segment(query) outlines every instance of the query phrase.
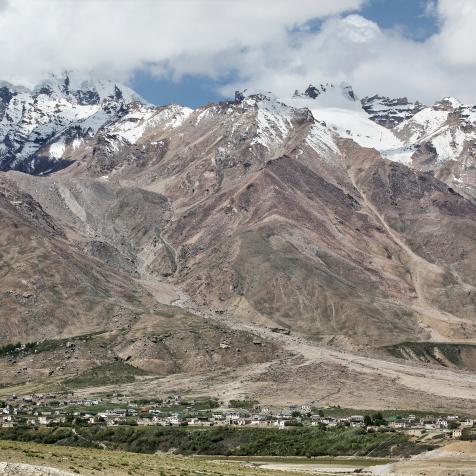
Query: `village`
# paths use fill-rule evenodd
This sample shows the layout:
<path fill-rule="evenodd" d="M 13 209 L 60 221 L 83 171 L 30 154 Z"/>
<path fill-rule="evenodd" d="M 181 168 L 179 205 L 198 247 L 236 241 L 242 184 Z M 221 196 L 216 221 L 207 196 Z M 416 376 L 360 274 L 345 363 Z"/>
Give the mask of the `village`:
<path fill-rule="evenodd" d="M 171 396 L 163 400 L 142 401 L 131 401 L 115 394 L 108 398 L 87 399 L 76 398 L 72 395 L 46 394 L 36 394 L 19 397 L 12 395 L 0 402 L 0 428 L 31 427 L 106 426 L 190 426 L 195 427 L 230 426 L 289 429 L 294 427 L 313 426 L 324 428 L 346 427 L 359 428 L 367 432 L 390 431 L 398 431 L 414 437 L 441 435 L 448 438 L 461 439 L 474 439 L 476 435 L 476 418 L 454 415 L 419 415 L 403 412 L 383 416 L 381 412 L 361 415 L 333 407 L 317 408 L 307 404 L 289 404 L 282 408 L 271 408 L 249 400 L 231 400 L 225 407 L 212 397 L 185 400 L 179 395 Z"/>

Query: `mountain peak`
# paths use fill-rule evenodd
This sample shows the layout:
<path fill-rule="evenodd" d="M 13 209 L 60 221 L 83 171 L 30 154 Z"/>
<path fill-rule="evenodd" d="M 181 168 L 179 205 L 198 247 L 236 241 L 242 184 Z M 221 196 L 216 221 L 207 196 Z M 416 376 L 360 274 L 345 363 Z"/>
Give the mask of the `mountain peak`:
<path fill-rule="evenodd" d="M 361 100 L 362 106 L 371 119 L 378 124 L 387 128 L 392 129 L 406 120 L 412 117 L 417 113 L 426 107 L 426 106 L 418 101 L 414 102 L 410 102 L 407 97 L 393 98 L 379 95 L 375 95 L 370 97 L 365 97 Z"/>
<path fill-rule="evenodd" d="M 58 159 L 69 144 L 93 134 L 107 123 L 126 114 L 131 103 L 146 103 L 143 99 L 131 89 L 115 81 L 100 79 L 68 71 L 58 75 L 52 74 L 31 89 L 21 86 L 16 86 L 6 82 L 0 82 L 0 170 L 14 169 L 36 173 L 42 173 L 64 166 Z"/>
<path fill-rule="evenodd" d="M 126 103 L 137 101 L 146 102 L 144 99 L 128 87 L 115 81 L 108 79 L 100 79 L 90 75 L 81 74 L 74 71 L 66 71 L 61 74 L 51 74 L 45 79 L 36 85 L 32 90 L 33 95 L 45 94 L 51 96 L 59 98 L 66 98 L 70 101 L 75 101 L 79 104 L 86 105 L 99 104 L 105 99 L 113 99 L 117 101 L 123 100 Z"/>
<path fill-rule="evenodd" d="M 304 92 L 300 94 L 299 90 L 295 90 L 293 97 L 296 98 L 307 98 L 315 100 L 320 99 L 324 96 L 334 96 L 339 95 L 350 101 L 354 102 L 358 100 L 356 95 L 351 85 L 347 83 L 343 82 L 337 85 L 333 83 L 325 82 L 327 83 L 322 83 L 317 86 L 310 84 Z"/>
<path fill-rule="evenodd" d="M 457 109 L 463 105 L 459 100 L 453 97 L 445 97 L 438 101 L 436 102 L 433 107 L 438 110 L 442 110 L 451 111 Z"/>

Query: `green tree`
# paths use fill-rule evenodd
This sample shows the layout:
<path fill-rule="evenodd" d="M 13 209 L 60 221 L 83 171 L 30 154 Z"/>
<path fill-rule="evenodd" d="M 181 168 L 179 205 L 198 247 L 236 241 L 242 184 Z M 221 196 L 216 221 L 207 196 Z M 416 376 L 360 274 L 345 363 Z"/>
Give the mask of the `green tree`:
<path fill-rule="evenodd" d="M 387 423 L 383 416 L 384 415 L 380 412 L 378 412 L 374 414 L 372 418 L 374 425 L 379 426 L 383 426 Z"/>

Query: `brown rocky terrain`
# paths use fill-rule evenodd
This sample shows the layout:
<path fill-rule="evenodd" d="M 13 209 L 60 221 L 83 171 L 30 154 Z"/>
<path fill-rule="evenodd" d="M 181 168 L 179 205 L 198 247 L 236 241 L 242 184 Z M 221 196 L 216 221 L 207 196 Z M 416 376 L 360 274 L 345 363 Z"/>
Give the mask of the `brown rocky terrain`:
<path fill-rule="evenodd" d="M 0 302 L 1 326 L 1 339 L 4 344 L 20 341 L 27 342 L 46 338 L 59 337 L 102 330 L 114 319 L 133 320 L 135 315 L 145 311 L 142 302 L 143 291 L 126 276 L 107 266 L 102 262 L 82 253 L 71 244 L 64 232 L 32 197 L 20 191 L 4 174 L 1 178 L 0 192 L 2 232 L 1 237 L 2 281 Z"/>
<path fill-rule="evenodd" d="M 179 387 L 195 393 L 204 387 L 225 395 L 258 394 L 268 401 L 297 397 L 356 406 L 470 408 L 476 396 L 474 374 L 458 368 L 442 370 L 445 361 L 405 362 L 383 352 L 382 348 L 404 342 L 434 342 L 473 345 L 476 340 L 476 232 L 476 205 L 431 174 L 383 159 L 378 152 L 341 139 L 306 109 L 296 109 L 260 95 L 190 110 L 176 106 L 153 108 L 135 103 L 125 115 L 65 152 L 69 166 L 45 177 L 9 171 L 1 174 L 1 288 L 0 315 L 2 344 L 52 341 L 56 344 L 0 358 L 2 384 L 21 384 L 30 392 L 40 377 L 44 385 L 55 385 L 95 367 L 117 362 L 141 370 L 142 392 L 168 391 Z M 365 401 L 367 388 L 379 386 L 380 394 Z M 270 328 L 287 328 L 292 335 L 278 337 Z M 124 392 L 136 390 L 126 382 Z"/>

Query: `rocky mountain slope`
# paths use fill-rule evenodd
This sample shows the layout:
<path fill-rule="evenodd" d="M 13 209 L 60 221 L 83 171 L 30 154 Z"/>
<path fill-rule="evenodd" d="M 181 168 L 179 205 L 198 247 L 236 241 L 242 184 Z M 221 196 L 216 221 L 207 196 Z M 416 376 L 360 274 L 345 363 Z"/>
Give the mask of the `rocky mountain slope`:
<path fill-rule="evenodd" d="M 476 119 L 476 105 L 464 105 L 454 98 L 444 98 L 430 107 L 419 102 L 412 103 L 406 98 L 395 99 L 376 95 L 359 100 L 348 84 L 338 85 L 321 85 L 317 96 L 311 86 L 302 95 L 297 91 L 291 99 L 282 99 L 285 103 L 299 107 L 308 107 L 317 119 L 323 120 L 341 136 L 351 138 L 362 146 L 376 148 L 387 159 L 405 164 L 416 170 L 429 172 L 437 178 L 443 180 L 460 193 L 474 200 L 476 196 L 475 155 L 474 151 Z"/>
<path fill-rule="evenodd" d="M 67 160 L 63 159 L 64 154 L 79 147 L 85 137 L 93 136 L 99 128 L 125 114 L 126 105 L 134 101 L 144 101 L 128 87 L 120 86 L 111 81 L 88 80 L 67 72 L 63 77 L 52 76 L 39 84 L 31 90 L 24 87 L 18 87 L 6 82 L 0 82 L 0 170 L 14 169 L 36 174 L 49 173 L 68 164 Z"/>
<path fill-rule="evenodd" d="M 404 342 L 447 342 L 472 344 L 476 339 L 476 206 L 472 198 L 472 156 L 467 154 L 472 135 L 470 107 L 444 101 L 431 107 L 375 97 L 360 101 L 350 86 L 321 85 L 279 100 L 270 94 L 238 95 L 236 99 L 191 110 L 177 105 L 155 107 L 143 103 L 123 86 L 84 85 L 78 90 L 61 82 L 49 92 L 26 92 L 36 109 L 43 101 L 57 101 L 66 109 L 53 108 L 50 117 L 29 113 L 12 123 L 3 144 L 5 172 L 1 174 L 2 256 L 0 320 L 2 342 L 53 340 L 103 333 L 74 347 L 54 346 L 39 365 L 46 376 L 55 360 L 73 359 L 69 370 L 78 372 L 92 365 L 120 359 L 155 375 L 205 371 L 213 366 L 238 367 L 291 358 L 287 365 L 295 365 L 288 343 L 270 338 L 269 328 L 284 328 L 318 346 L 382 355 L 382 349 Z M 436 146 L 457 130 L 465 133 L 463 150 L 444 156 Z M 23 368 L 32 368 L 34 357 L 26 353 L 4 376 L 5 382 L 21 381 Z M 422 157 L 428 143 L 435 144 L 436 156 Z M 79 119 L 83 106 L 96 110 L 90 117 Z M 11 119 L 16 103 L 3 99 Z"/>

